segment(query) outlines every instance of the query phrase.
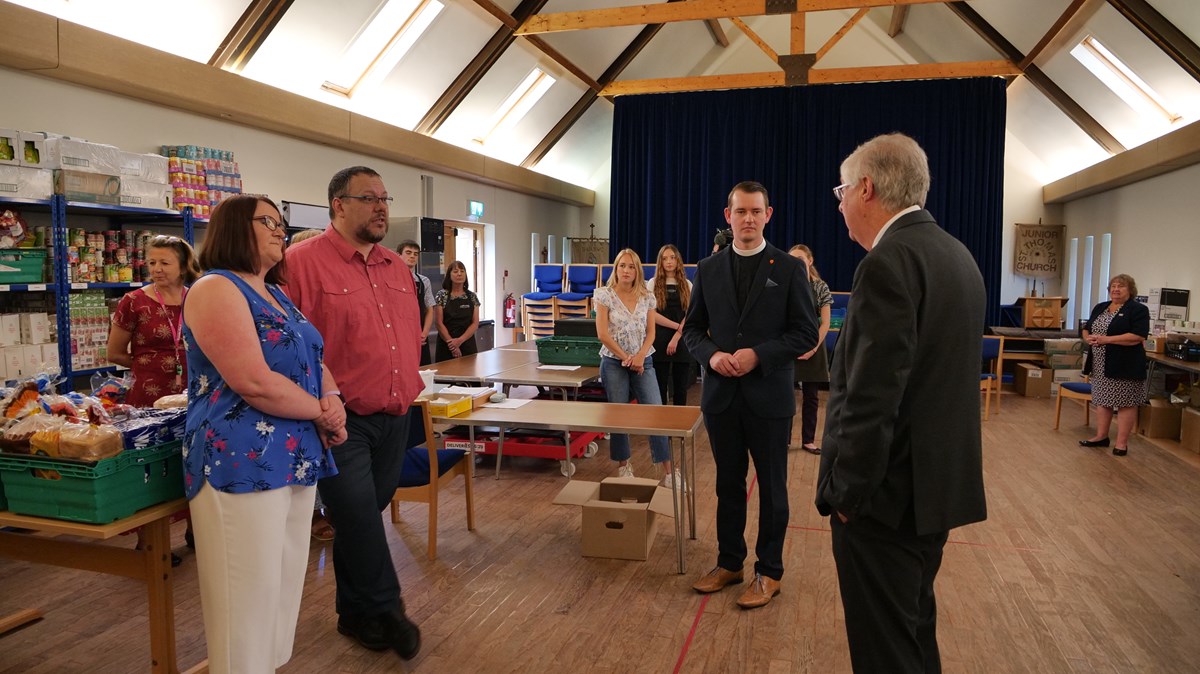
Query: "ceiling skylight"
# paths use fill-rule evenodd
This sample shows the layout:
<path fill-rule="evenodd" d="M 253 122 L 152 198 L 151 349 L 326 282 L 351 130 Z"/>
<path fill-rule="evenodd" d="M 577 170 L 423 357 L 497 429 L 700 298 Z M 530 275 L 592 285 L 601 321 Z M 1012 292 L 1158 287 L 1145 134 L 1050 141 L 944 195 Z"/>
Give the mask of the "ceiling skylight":
<path fill-rule="evenodd" d="M 390 73 L 445 6 L 438 0 L 387 0 L 362 28 L 342 56 L 330 77 L 322 85 L 323 89 L 350 97 L 360 88 L 375 85 Z"/>
<path fill-rule="evenodd" d="M 1088 35 L 1070 53 L 1110 89 L 1136 111 L 1162 119 L 1169 123 L 1173 123 L 1179 120 L 1180 116 L 1172 111 L 1168 103 L 1124 63 L 1093 36 Z"/>
<path fill-rule="evenodd" d="M 488 138 L 497 133 L 502 133 L 510 129 L 523 118 L 551 87 L 556 82 L 555 78 L 538 68 L 534 68 L 496 110 L 484 126 L 485 131 L 475 138 L 475 142 L 482 144 L 487 142 Z"/>

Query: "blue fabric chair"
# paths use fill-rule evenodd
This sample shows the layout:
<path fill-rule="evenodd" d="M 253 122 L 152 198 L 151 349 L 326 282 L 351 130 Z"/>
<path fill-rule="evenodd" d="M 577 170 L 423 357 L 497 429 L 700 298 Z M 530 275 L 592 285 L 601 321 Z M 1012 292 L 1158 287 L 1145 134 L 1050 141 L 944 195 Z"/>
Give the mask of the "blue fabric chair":
<path fill-rule="evenodd" d="M 545 301 L 563 292 L 564 278 L 564 269 L 562 264 L 535 264 L 533 271 L 533 291 L 522 296 L 525 298 L 538 301 Z"/>
<path fill-rule="evenodd" d="M 390 503 L 391 521 L 399 524 L 399 502 L 420 502 L 429 504 L 428 541 L 428 556 L 431 561 L 437 558 L 437 516 L 439 491 L 457 476 L 464 477 L 468 531 L 474 531 L 472 463 L 467 451 L 446 449 L 430 451 L 437 446 L 427 401 L 420 400 L 413 403 L 409 410 L 409 437 L 404 449 L 405 455 L 398 487 Z"/>
<path fill-rule="evenodd" d="M 1003 351 L 1003 336 L 983 336 L 982 361 L 987 363 L 988 371 L 980 374 L 980 390 L 985 392 L 985 406 L 984 421 L 990 417 L 990 401 L 994 391 L 999 405 L 1000 374 L 998 370 L 1001 362 L 1000 357 Z"/>
<path fill-rule="evenodd" d="M 685 274 L 689 281 L 693 283 L 695 282 L 695 278 L 698 272 L 698 264 L 685 264 L 684 267 Z"/>
<path fill-rule="evenodd" d="M 642 264 L 644 280 L 648 281 L 656 275 L 656 264 Z"/>
<path fill-rule="evenodd" d="M 850 292 L 831 292 L 833 302 L 830 309 L 837 310 L 845 310 L 848 306 L 850 296 Z"/>
<path fill-rule="evenodd" d="M 1087 382 L 1064 382 L 1060 384 L 1056 402 L 1055 430 L 1059 429 L 1062 404 L 1064 398 L 1076 399 L 1082 401 L 1085 409 L 1085 426 L 1090 426 L 1090 408 L 1092 397 L 1092 384 Z"/>
<path fill-rule="evenodd" d="M 614 270 L 614 265 L 610 264 L 602 264 L 600 267 L 600 278 L 599 285 L 606 285 L 609 278 Z"/>
<path fill-rule="evenodd" d="M 830 364 L 832 361 L 836 344 L 840 336 L 840 330 L 831 329 L 827 333 L 825 339 L 825 345 Z"/>

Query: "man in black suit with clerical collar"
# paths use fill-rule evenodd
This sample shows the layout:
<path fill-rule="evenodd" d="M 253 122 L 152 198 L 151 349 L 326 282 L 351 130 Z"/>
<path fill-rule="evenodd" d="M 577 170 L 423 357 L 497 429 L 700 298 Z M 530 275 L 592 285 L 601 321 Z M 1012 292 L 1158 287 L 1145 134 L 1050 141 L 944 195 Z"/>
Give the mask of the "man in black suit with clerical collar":
<path fill-rule="evenodd" d="M 967 248 L 940 227 L 923 207 L 930 182 L 927 156 L 914 140 L 901 134 L 875 137 L 855 150 L 841 165 L 841 185 L 834 189 L 851 238 L 869 252 L 856 269 L 846 316 L 834 355 L 816 500 L 820 513 L 831 516 L 832 541 L 853 668 L 857 672 L 940 672 L 934 587 L 949 529 L 987 518 L 982 471 L 978 377 L 980 373 L 985 291 L 979 268 Z"/>
<path fill-rule="evenodd" d="M 791 417 L 796 413 L 792 385 L 793 361 L 817 343 L 817 322 L 805 264 L 767 243 L 762 232 L 772 216 L 766 189 L 757 182 L 741 182 L 729 193 L 725 217 L 732 230 L 733 243 L 699 263 L 683 335 L 691 353 L 705 369 L 701 405 L 716 465 L 717 521 L 719 552 L 716 566 L 693 585 L 694 590 L 706 594 L 743 581 L 747 508 L 746 480 L 750 459 L 754 463 L 759 494 L 759 524 L 753 580 L 737 603 L 744 608 L 764 607 L 778 593 L 783 572 L 782 551 L 789 515 L 787 493 L 787 451 Z"/>

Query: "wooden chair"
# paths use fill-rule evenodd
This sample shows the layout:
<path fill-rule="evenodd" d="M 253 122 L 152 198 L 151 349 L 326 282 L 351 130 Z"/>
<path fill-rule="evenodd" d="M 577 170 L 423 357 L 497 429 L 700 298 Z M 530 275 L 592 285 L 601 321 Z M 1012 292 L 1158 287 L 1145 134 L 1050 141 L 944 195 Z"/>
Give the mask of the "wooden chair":
<path fill-rule="evenodd" d="M 990 400 L 994 391 L 998 401 L 1001 378 L 999 367 L 1002 361 L 1000 356 L 1003 352 L 1003 336 L 983 336 L 982 360 L 988 362 L 988 371 L 980 374 L 980 390 L 984 392 L 985 409 L 984 414 L 984 421 L 988 420 L 990 413 Z"/>
<path fill-rule="evenodd" d="M 474 531 L 472 461 L 466 450 L 434 449 L 437 447 L 427 401 L 415 401 L 409 411 L 409 437 L 405 447 L 405 455 L 399 485 L 390 503 L 391 522 L 396 523 L 400 522 L 398 506 L 400 502 L 420 502 L 429 504 L 428 541 L 428 558 L 435 561 L 437 554 L 437 532 L 439 491 L 457 476 L 464 477 L 468 531 Z"/>
<path fill-rule="evenodd" d="M 544 299 L 533 299 L 527 295 L 522 297 L 522 323 L 526 341 L 530 341 L 540 337 L 553 335 L 554 323 L 557 314 L 555 296 Z"/>
<path fill-rule="evenodd" d="M 583 296 L 577 299 L 571 299 L 562 297 L 565 293 L 555 298 L 555 320 L 567 318 L 588 318 L 591 310 L 591 296 Z"/>
<path fill-rule="evenodd" d="M 555 319 L 568 318 L 587 318 L 591 310 L 591 299 L 599 280 L 599 266 L 592 264 L 567 264 L 566 273 L 568 289 L 555 297 Z"/>
<path fill-rule="evenodd" d="M 1059 429 L 1063 398 L 1068 398 L 1082 401 L 1085 411 L 1085 426 L 1090 426 L 1090 409 L 1092 397 L 1092 385 L 1088 382 L 1064 382 L 1060 384 L 1057 397 L 1054 430 Z"/>

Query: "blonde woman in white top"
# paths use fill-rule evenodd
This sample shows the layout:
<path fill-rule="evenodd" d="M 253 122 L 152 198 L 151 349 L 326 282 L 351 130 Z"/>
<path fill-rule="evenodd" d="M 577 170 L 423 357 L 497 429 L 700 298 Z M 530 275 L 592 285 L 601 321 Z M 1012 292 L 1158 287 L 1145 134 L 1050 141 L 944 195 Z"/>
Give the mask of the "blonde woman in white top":
<path fill-rule="evenodd" d="M 593 296 L 597 312 L 597 334 L 601 342 L 601 376 L 608 400 L 615 403 L 629 403 L 632 395 L 641 404 L 662 404 L 651 358 L 655 334 L 655 299 L 643 282 L 641 259 L 632 249 L 623 249 L 615 257 L 614 270 L 605 286 L 597 289 Z M 649 436 L 652 461 L 663 466 L 666 485 L 682 484 L 670 461 L 669 440 L 663 436 Z M 613 433 L 610 439 L 610 457 L 619 463 L 618 473 L 619 477 L 634 477 L 631 461 L 631 449 L 628 435 Z"/>

